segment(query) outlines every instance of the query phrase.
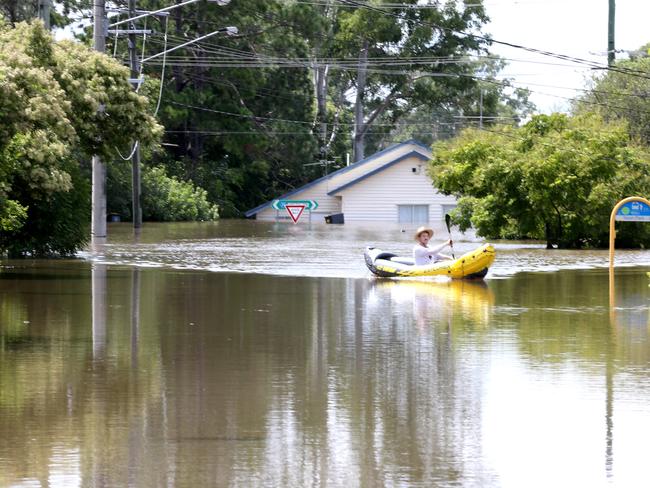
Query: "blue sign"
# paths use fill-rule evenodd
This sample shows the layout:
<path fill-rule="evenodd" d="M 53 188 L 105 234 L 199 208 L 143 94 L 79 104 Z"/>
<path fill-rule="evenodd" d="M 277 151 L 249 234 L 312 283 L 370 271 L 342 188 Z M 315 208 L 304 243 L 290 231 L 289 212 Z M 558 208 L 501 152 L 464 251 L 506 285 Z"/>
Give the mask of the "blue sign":
<path fill-rule="evenodd" d="M 639 201 L 632 201 L 626 203 L 619 208 L 614 219 L 617 221 L 631 221 L 650 222 L 650 206 L 643 202 Z"/>

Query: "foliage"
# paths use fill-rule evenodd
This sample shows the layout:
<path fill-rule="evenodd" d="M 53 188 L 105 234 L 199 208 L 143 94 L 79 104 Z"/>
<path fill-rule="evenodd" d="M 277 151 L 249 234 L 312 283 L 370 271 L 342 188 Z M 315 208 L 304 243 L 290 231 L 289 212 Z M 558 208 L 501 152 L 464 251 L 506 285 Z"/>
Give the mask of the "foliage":
<path fill-rule="evenodd" d="M 14 24 L 25 21 L 29 21 L 38 16 L 38 0 L 0 0 L 0 17 L 5 17 L 9 23 Z M 84 6 L 88 5 L 87 1 L 79 0 L 53 0 L 51 10 L 50 8 L 51 25 L 55 27 L 62 27 L 73 23 L 73 14 L 77 14 L 81 12 Z"/>
<path fill-rule="evenodd" d="M 152 144 L 160 132 L 160 127 L 146 111 L 148 101 L 133 92 L 127 80 L 128 71 L 116 62 L 81 45 L 69 42 L 56 43 L 40 23 L 19 23 L 13 29 L 0 24 L 0 226 L 0 252 L 9 251 L 13 254 L 70 254 L 86 241 L 88 214 L 88 185 L 82 177 L 79 161 L 89 159 L 93 153 L 109 158 L 126 137 L 135 136 L 145 144 Z"/>
<path fill-rule="evenodd" d="M 521 128 L 503 127 L 489 132 L 466 129 L 457 139 L 434 145 L 434 156 L 429 169 L 434 185 L 444 193 L 457 196 L 460 204 L 452 216 L 463 231 L 473 225 L 479 235 L 491 238 L 524 238 L 543 239 L 562 248 L 575 248 L 606 245 L 608 238 L 609 214 L 615 202 L 624 197 L 650 193 L 650 154 L 647 149 L 632 142 L 625 125 L 605 123 L 598 115 L 590 114 L 573 117 L 559 114 L 535 116 Z M 650 244 L 650 230 L 636 225 L 623 225 L 618 233 L 617 244 L 624 246 Z"/>
<path fill-rule="evenodd" d="M 21 192 L 18 199 L 28 207 L 27 218 L 23 225 L 13 231 L 0 233 L 0 248 L 15 257 L 28 255 L 37 256 L 71 255 L 78 250 L 81 244 L 87 241 L 90 231 L 90 187 L 88 175 L 84 173 L 73 160 L 65 160 L 61 167 L 70 177 L 72 187 L 71 191 L 58 191 L 44 196 L 23 186 L 16 187 L 16 193 Z"/>
<path fill-rule="evenodd" d="M 362 159 L 365 155 L 365 138 L 374 122 L 395 123 L 404 115 L 420 105 L 436 106 L 453 105 L 475 85 L 476 66 L 469 62 L 444 62 L 445 58 L 467 56 L 486 52 L 487 42 L 479 37 L 462 35 L 461 31 L 479 31 L 488 18 L 482 6 L 478 5 L 468 7 L 449 2 L 436 8 L 405 8 L 388 10 L 370 8 L 342 9 L 338 12 L 333 54 L 359 60 L 356 71 L 345 85 L 345 89 L 355 91 L 354 160 Z M 383 66 L 378 69 L 369 68 L 369 59 L 381 58 L 387 61 L 402 61 L 396 66 Z M 425 66 L 417 62 L 404 62 L 405 58 L 427 58 L 432 61 Z M 404 5 L 418 3 L 414 0 Z"/>
<path fill-rule="evenodd" d="M 170 174 L 206 189 L 210 201 L 218 203 L 222 216 L 239 216 L 245 210 L 307 182 L 344 163 L 353 146 L 351 138 L 355 125 L 355 107 L 363 116 L 363 130 L 357 130 L 368 154 L 406 135 L 393 127 L 416 114 L 472 115 L 479 112 L 479 85 L 474 77 L 494 78 L 503 65 L 499 60 L 489 63 L 463 57 L 486 53 L 487 43 L 455 32 L 463 30 L 479 31 L 487 19 L 482 6 L 458 6 L 450 3 L 427 9 L 390 8 L 393 15 L 334 2 L 326 5 L 275 0 L 250 0 L 222 6 L 204 2 L 174 10 L 168 21 L 169 45 L 176 45 L 228 25 L 239 27 L 239 36 L 215 36 L 174 52 L 167 62 L 160 119 L 166 129 L 164 154 L 156 155 L 151 163 L 164 166 Z M 530 107 L 516 91 L 491 82 L 485 85 L 484 115 L 517 115 Z M 364 86 L 360 88 L 357 61 L 366 42 L 369 59 L 380 57 L 385 66 L 369 66 Z M 442 57 L 461 57 L 465 62 L 404 63 L 406 57 Z M 160 77 L 160 57 L 144 66 L 148 79 Z M 109 40 L 108 50 L 117 49 L 119 59 L 126 59 L 126 42 Z M 159 40 L 147 42 L 147 56 L 163 50 Z M 165 31 L 165 20 L 150 19 L 147 27 Z M 153 0 L 140 0 L 137 7 L 146 10 L 160 6 Z M 416 118 L 414 122 L 425 123 L 431 119 Z M 354 95 L 361 90 L 363 96 L 357 101 Z"/>
<path fill-rule="evenodd" d="M 200 2 L 173 10 L 169 17 L 148 18 L 146 27 L 161 33 L 168 30 L 169 48 L 227 26 L 238 26 L 239 36 L 218 35 L 173 52 L 168 58 L 163 80 L 160 57 L 145 64 L 145 91 L 162 81 L 163 95 L 159 118 L 166 129 L 164 152 L 154 154 L 146 164 L 164 166 L 168 174 L 206 189 L 210 201 L 219 205 L 222 216 L 239 216 L 247 209 L 305 183 L 345 163 L 347 152 L 355 159 L 407 137 L 425 138 L 428 142 L 455 134 L 449 121 L 478 115 L 482 104 L 484 116 L 523 117 L 531 108 L 523 93 L 496 79 L 503 66 L 503 60 L 476 57 L 487 53 L 489 42 L 483 38 L 461 35 L 461 30 L 479 33 L 488 19 L 481 3 L 442 2 L 423 8 L 410 8 L 417 0 L 384 8 L 382 0 L 358 6 L 336 2 L 289 2 L 282 0 L 249 0 L 221 6 L 211 2 Z M 79 0 L 55 0 L 56 10 L 68 17 L 55 21 L 56 26 L 73 20 L 69 13 L 91 16 L 90 4 Z M 86 146 L 102 143 L 92 136 L 121 132 L 121 125 L 111 125 L 115 118 L 96 116 L 89 126 L 102 128 L 80 142 Z M 113 111 L 139 104 L 137 97 L 118 84 L 118 96 L 110 95 Z M 144 47 L 139 36 L 137 49 L 144 57 L 163 51 L 161 36 L 152 36 Z M 109 38 L 107 47 L 124 65 L 128 58 L 125 38 Z M 123 189 L 109 187 L 109 206 L 124 208 Z M 153 10 L 161 7 L 159 0 L 138 0 L 138 9 Z M 130 139 L 115 143 L 123 152 L 142 134 L 134 130 Z M 88 45 L 92 28 L 86 27 L 77 36 Z M 443 129 L 429 136 L 428 122 L 438 122 Z M 60 80 L 71 83 L 79 75 L 72 71 Z M 12 17 L 12 22 L 29 16 L 28 9 Z M 135 28 L 145 28 L 144 19 L 136 22 Z M 117 0 L 114 5 L 124 8 L 127 1 Z M 81 124 L 91 120 L 83 110 Z M 78 56 L 68 44 L 68 57 Z M 79 63 L 85 64 L 83 52 Z"/>
<path fill-rule="evenodd" d="M 238 67 L 210 68 L 214 62 L 233 55 L 224 55 L 222 50 L 297 58 L 305 58 L 308 53 L 303 35 L 292 26 L 305 22 L 300 6 L 291 6 L 282 1 L 250 0 L 244 4 L 235 2 L 225 7 L 201 3 L 189 8 L 178 8 L 169 19 L 170 45 L 206 34 L 220 27 L 231 25 L 239 27 L 240 35 L 233 37 L 217 37 L 177 52 L 182 58 L 189 57 L 195 60 L 187 65 L 175 63 L 168 64 L 162 105 L 159 115 L 167 130 L 165 141 L 168 145 L 166 154 L 157 157 L 152 163 L 165 166 L 169 174 L 183 180 L 188 180 L 205 189 L 211 202 L 217 203 L 225 216 L 235 216 L 264 200 L 320 176 L 319 168 L 304 165 L 312 160 L 316 150 L 315 140 L 309 123 L 288 121 L 313 121 L 312 86 L 308 70 L 272 67 L 248 69 Z M 142 1 L 138 8 L 153 8 L 154 1 Z M 161 45 L 150 44 L 153 53 L 161 51 Z M 149 72 L 154 76 L 158 68 L 153 64 Z M 118 52 L 126 46 L 118 44 Z"/>
<path fill-rule="evenodd" d="M 4 230 L 5 232 L 17 230 L 23 225 L 27 217 L 27 208 L 21 205 L 14 200 L 5 200 L 2 204 L 3 213 L 0 216 L 0 229 Z"/>
<path fill-rule="evenodd" d="M 603 75 L 594 77 L 591 88 L 583 98 L 576 103 L 574 108 L 577 113 L 593 111 L 600 113 L 605 120 L 621 120 L 627 122 L 631 134 L 641 140 L 646 144 L 650 144 L 650 99 L 648 95 L 650 91 L 650 77 L 646 74 L 650 73 L 650 44 L 640 48 L 638 52 L 632 54 L 630 59 L 617 61 L 615 67 L 629 72 L 608 71 Z"/>
<path fill-rule="evenodd" d="M 473 86 L 453 104 L 434 105 L 424 104 L 401 117 L 396 123 L 390 125 L 385 137 L 389 141 L 402 141 L 414 138 L 427 145 L 431 145 L 437 141 L 455 137 L 466 127 L 490 127 L 496 124 L 517 124 L 524 118 L 531 115 L 535 109 L 525 90 L 513 88 L 509 80 L 497 79 L 497 75 L 505 66 L 505 62 L 497 57 L 493 57 L 481 62 L 480 75 L 482 80 Z"/>
<path fill-rule="evenodd" d="M 160 167 L 146 168 L 142 177 L 143 188 L 143 216 L 144 220 L 165 221 L 176 221 L 191 220 L 195 221 L 216 220 L 218 216 L 218 207 L 208 202 L 206 191 L 192 184 L 167 175 L 164 168 Z"/>

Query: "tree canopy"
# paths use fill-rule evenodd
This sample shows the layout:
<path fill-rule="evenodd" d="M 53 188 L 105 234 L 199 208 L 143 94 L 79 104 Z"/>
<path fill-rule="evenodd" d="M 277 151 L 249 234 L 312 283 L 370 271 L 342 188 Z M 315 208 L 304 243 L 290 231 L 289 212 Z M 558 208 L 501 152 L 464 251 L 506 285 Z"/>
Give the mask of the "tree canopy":
<path fill-rule="evenodd" d="M 524 91 L 514 89 L 499 77 L 505 61 L 489 54 L 487 36 L 466 36 L 463 32 L 480 33 L 489 19 L 481 3 L 440 2 L 423 7 L 415 0 L 406 0 L 402 5 L 350 1 L 312 2 L 273 0 L 249 0 L 221 6 L 213 2 L 199 2 L 173 10 L 169 17 L 150 17 L 134 22 L 133 28 L 154 30 L 151 35 L 137 37 L 136 48 L 140 60 L 228 26 L 237 26 L 239 33 L 233 36 L 217 35 L 147 61 L 142 68 L 145 82 L 138 95 L 128 90 L 127 73 L 117 65 L 128 65 L 127 41 L 124 36 L 109 36 L 106 46 L 117 62 L 89 51 L 91 28 L 88 21 L 92 4 L 79 0 L 53 0 L 53 26 L 69 25 L 81 43 L 41 41 L 45 50 L 18 48 L 38 70 L 53 65 L 50 86 L 41 88 L 58 101 L 47 108 L 65 115 L 66 123 L 59 125 L 46 142 L 61 150 L 48 172 L 71 176 L 71 169 L 61 170 L 65 158 L 80 162 L 93 152 L 105 156 L 108 164 L 108 210 L 129 218 L 131 193 L 127 163 L 116 157 L 116 148 L 126 154 L 137 139 L 143 146 L 160 135 L 164 146 L 158 152 L 142 151 L 144 171 L 153 174 L 161 167 L 165 176 L 198 190 L 211 208 L 218 204 L 221 216 L 240 216 L 247 209 L 343 166 L 348 152 L 356 160 L 391 143 L 413 137 L 429 143 L 450 137 L 479 118 L 488 128 L 501 116 L 515 123 L 533 110 Z M 16 29 L 2 28 L 6 36 L 21 37 L 26 29 L 19 21 L 35 17 L 37 2 L 0 1 L 0 11 Z M 28 219 L 26 199 L 4 197 L 2 226 L 15 228 Z M 111 19 L 126 18 L 126 0 L 111 1 Z M 165 132 L 153 130 L 152 108 L 157 106 L 159 85 L 163 90 L 157 117 Z M 161 7 L 159 0 L 137 0 L 138 10 L 154 10 Z M 62 117 L 52 114 L 52 125 Z M 155 207 L 168 208 L 161 200 Z M 106 105 L 104 114 L 97 108 Z M 37 116 L 47 126 L 46 118 Z"/>
<path fill-rule="evenodd" d="M 472 225 L 479 235 L 490 238 L 539 239 L 562 248 L 577 248 L 606 245 L 608 239 L 609 217 L 613 205 L 623 196 L 650 194 L 650 150 L 632 141 L 626 125 L 621 123 L 608 123 L 596 114 L 573 116 L 553 114 L 535 116 L 522 127 L 501 127 L 486 131 L 468 129 L 455 139 L 434 145 L 429 171 L 435 186 L 444 193 L 458 197 L 460 203 L 452 216 L 463 231 Z M 634 224 L 621 226 L 616 243 L 623 246 L 650 245 L 650 229 Z"/>
<path fill-rule="evenodd" d="M 646 144 L 650 144 L 650 43 L 630 54 L 630 58 L 617 61 L 615 65 L 616 71 L 608 71 L 603 75 L 595 76 L 591 81 L 590 89 L 581 99 L 576 102 L 574 109 L 577 113 L 598 112 L 606 120 L 621 120 L 627 122 L 631 134 Z"/>
<path fill-rule="evenodd" d="M 78 43 L 68 42 L 56 43 L 40 23 L 19 23 L 13 28 L 0 24 L 0 251 L 8 251 L 12 254 L 38 254 L 71 253 L 87 238 L 90 207 L 88 178 L 83 176 L 82 161 L 87 161 L 93 153 L 109 158 L 114 155 L 115 147 L 131 136 L 137 137 L 145 146 L 154 143 L 162 129 L 149 113 L 147 100 L 133 92 L 127 80 L 128 71 L 113 60 Z"/>
<path fill-rule="evenodd" d="M 504 62 L 488 55 L 488 42 L 459 32 L 463 31 L 480 32 L 488 18 L 482 6 L 475 4 L 467 6 L 451 2 L 415 9 L 416 0 L 408 0 L 400 7 L 382 8 L 382 2 L 288 2 L 276 0 L 250 0 L 222 6 L 203 2 L 174 10 L 168 21 L 168 48 L 228 26 L 238 26 L 239 35 L 212 37 L 171 53 L 167 60 L 160 120 L 165 127 L 165 152 L 146 163 L 165 167 L 169 174 L 202 187 L 224 216 L 241 216 L 243 211 L 344 165 L 348 152 L 354 160 L 407 136 L 431 140 L 450 137 L 454 132 L 436 129 L 438 121 L 442 127 L 463 126 L 483 112 L 488 126 L 498 114 L 516 118 L 527 113 L 531 107 L 524 93 L 507 87 L 507 81 L 496 81 Z M 147 26 L 159 32 L 148 39 L 143 56 L 163 51 L 165 20 L 149 18 Z M 161 57 L 144 64 L 146 77 L 160 79 L 163 61 Z M 127 59 L 126 42 L 110 37 L 108 45 L 124 63 Z M 159 6 L 154 0 L 138 0 L 138 8 L 151 10 Z M 141 20 L 135 27 L 145 27 Z"/>

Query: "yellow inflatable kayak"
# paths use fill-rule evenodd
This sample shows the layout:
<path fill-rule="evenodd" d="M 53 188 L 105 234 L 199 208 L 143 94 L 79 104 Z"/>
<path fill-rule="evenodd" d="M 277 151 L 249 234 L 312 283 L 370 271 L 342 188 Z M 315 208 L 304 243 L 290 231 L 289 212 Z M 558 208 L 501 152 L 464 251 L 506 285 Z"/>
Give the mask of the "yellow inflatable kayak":
<path fill-rule="evenodd" d="M 446 260 L 423 266 L 415 266 L 412 258 L 401 257 L 372 247 L 366 248 L 364 255 L 366 264 L 370 271 L 379 277 L 410 277 L 444 275 L 448 276 L 454 279 L 481 279 L 485 277 L 489 267 L 494 261 L 496 255 L 493 245 L 486 244 L 453 260 Z"/>

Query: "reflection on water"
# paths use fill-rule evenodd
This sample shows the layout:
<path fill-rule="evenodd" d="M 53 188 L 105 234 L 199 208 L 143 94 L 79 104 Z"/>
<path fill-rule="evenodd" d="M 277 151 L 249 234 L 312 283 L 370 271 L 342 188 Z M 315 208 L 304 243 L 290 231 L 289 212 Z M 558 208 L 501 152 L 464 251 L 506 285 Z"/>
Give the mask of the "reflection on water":
<path fill-rule="evenodd" d="M 412 252 L 414 228 L 385 225 L 380 228 L 358 225 L 294 224 L 254 221 L 229 220 L 209 223 L 149 224 L 142 229 L 142 233 L 135 235 L 129 224 L 111 225 L 109 243 L 80 254 L 85 258 L 106 264 L 116 264 L 227 272 L 241 272 L 293 276 L 361 278 L 369 275 L 362 258 L 365 247 L 370 245 L 409 256 Z M 578 251 L 546 250 L 542 244 L 499 242 L 495 245 L 497 252 L 497 259 L 491 269 L 489 278 L 509 277 L 518 272 L 604 268 L 608 266 L 607 250 Z M 650 251 L 622 251 L 617 251 L 617 266 L 650 265 Z M 470 234 L 463 236 L 454 231 L 454 246 L 457 256 L 474 249 L 483 242 Z M 444 240 L 448 237 L 446 229 L 438 228 L 434 239 Z"/>
<path fill-rule="evenodd" d="M 413 316 L 418 326 L 427 328 L 432 322 L 448 320 L 450 324 L 452 319 L 461 322 L 469 322 L 476 326 L 488 324 L 491 310 L 494 303 L 494 294 L 484 281 L 468 281 L 464 280 L 444 281 L 381 279 L 373 279 L 369 300 L 384 304 L 388 297 L 391 302 L 413 303 Z"/>
<path fill-rule="evenodd" d="M 643 271 L 623 268 L 618 275 L 615 323 L 610 323 L 606 269 L 522 275 L 483 283 L 309 278 L 142 269 L 76 261 L 3 262 L 0 271 L 0 486 L 513 486 L 638 486 L 645 473 L 645 446 L 650 434 L 650 338 L 648 334 L 648 280 Z"/>

